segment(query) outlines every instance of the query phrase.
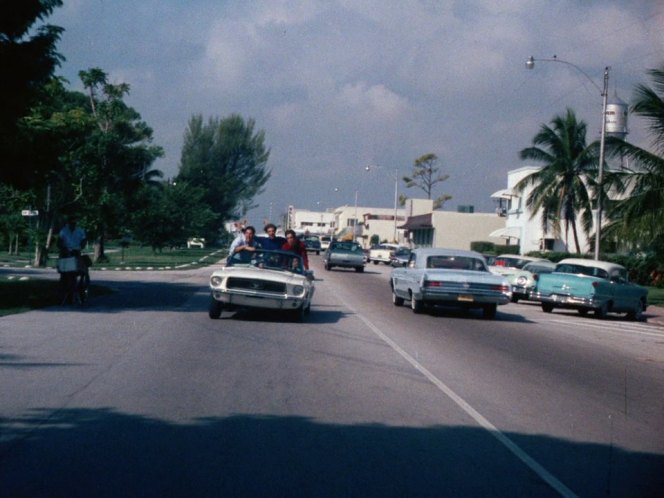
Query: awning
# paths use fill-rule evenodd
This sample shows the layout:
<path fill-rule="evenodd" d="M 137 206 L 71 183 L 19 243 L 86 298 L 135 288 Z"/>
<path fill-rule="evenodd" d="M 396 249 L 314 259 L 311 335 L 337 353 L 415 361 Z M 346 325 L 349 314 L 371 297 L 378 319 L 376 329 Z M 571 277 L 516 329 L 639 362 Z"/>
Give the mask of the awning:
<path fill-rule="evenodd" d="M 489 237 L 497 237 L 509 239 L 510 238 L 515 238 L 520 239 L 521 235 L 521 228 L 517 227 L 508 227 L 495 230 L 489 234 Z"/>
<path fill-rule="evenodd" d="M 503 189 L 493 193 L 490 197 L 493 199 L 509 199 L 515 196 L 515 195 L 512 190 L 513 189 Z"/>
<path fill-rule="evenodd" d="M 419 215 L 408 217 L 405 223 L 397 228 L 401 229 L 412 230 L 429 228 L 433 228 L 432 221 L 432 217 L 431 212 L 427 214 Z"/>

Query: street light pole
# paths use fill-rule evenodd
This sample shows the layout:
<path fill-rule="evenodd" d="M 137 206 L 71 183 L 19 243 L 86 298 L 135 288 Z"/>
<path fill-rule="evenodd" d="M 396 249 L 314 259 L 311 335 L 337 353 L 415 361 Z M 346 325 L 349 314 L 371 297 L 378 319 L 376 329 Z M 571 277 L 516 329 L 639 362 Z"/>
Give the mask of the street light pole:
<path fill-rule="evenodd" d="M 603 88 L 600 88 L 590 76 L 582 69 L 578 66 L 570 62 L 557 58 L 554 54 L 553 58 L 547 59 L 536 59 L 532 56 L 527 59 L 526 64 L 526 69 L 533 69 L 536 61 L 562 63 L 571 66 L 585 76 L 596 89 L 599 90 L 602 98 L 602 118 L 600 138 L 599 164 L 597 181 L 598 185 L 596 204 L 595 223 L 595 232 L 594 259 L 599 261 L 600 249 L 602 213 L 602 202 L 604 163 L 606 127 L 606 117 L 608 94 L 609 72 L 610 68 L 606 66 L 604 72 Z"/>

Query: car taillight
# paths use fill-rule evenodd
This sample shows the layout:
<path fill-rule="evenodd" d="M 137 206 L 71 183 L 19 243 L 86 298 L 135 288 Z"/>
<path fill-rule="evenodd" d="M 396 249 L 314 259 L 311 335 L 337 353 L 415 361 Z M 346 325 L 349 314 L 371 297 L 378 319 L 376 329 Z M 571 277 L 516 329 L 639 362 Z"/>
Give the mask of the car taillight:
<path fill-rule="evenodd" d="M 425 281 L 424 283 L 424 287 L 442 287 L 443 283 L 444 282 L 436 281 Z"/>
<path fill-rule="evenodd" d="M 593 281 L 592 284 L 593 287 L 596 288 L 599 286 L 600 282 L 596 281 Z"/>
<path fill-rule="evenodd" d="M 536 281 L 540 280 L 539 279 L 539 274 L 535 274 L 537 273 L 533 274 L 533 279 Z"/>

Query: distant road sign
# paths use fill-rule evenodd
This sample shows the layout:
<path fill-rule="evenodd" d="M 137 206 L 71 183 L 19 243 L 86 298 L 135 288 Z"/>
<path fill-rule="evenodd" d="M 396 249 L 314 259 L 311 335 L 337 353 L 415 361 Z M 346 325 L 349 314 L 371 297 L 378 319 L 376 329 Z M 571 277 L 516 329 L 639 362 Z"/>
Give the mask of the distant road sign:
<path fill-rule="evenodd" d="M 22 216 L 29 217 L 34 216 L 38 216 L 39 212 L 38 210 L 22 210 L 21 213 Z"/>

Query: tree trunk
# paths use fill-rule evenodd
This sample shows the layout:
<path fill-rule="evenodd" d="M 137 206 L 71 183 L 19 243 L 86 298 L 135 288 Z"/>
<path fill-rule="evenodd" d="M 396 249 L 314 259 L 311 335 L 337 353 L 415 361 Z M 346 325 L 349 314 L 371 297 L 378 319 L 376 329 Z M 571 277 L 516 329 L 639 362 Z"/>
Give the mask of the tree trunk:
<path fill-rule="evenodd" d="M 105 255 L 105 243 L 104 232 L 105 231 L 101 230 L 100 235 L 94 242 L 94 251 L 93 260 L 96 264 L 96 262 L 106 262 L 107 258 Z"/>

